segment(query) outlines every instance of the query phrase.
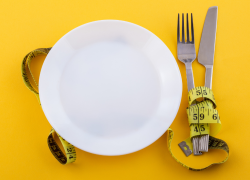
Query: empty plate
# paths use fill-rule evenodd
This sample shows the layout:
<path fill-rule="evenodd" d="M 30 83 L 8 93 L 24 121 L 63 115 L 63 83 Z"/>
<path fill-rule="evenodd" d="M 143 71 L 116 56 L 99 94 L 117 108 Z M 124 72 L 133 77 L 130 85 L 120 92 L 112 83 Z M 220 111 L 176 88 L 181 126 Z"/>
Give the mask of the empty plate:
<path fill-rule="evenodd" d="M 54 46 L 46 58 L 41 71 L 40 77 L 39 88 L 41 104 L 44 112 L 49 122 L 56 131 L 71 144 L 85 151 L 96 154 L 105 155 L 121 155 L 131 153 L 139 150 L 149 145 L 158 139 L 166 131 L 173 121 L 179 108 L 182 92 L 182 84 L 180 72 L 175 59 L 167 47 L 156 35 L 142 27 L 128 22 L 116 20 L 103 20 L 88 23 L 74 29 L 62 37 Z"/>

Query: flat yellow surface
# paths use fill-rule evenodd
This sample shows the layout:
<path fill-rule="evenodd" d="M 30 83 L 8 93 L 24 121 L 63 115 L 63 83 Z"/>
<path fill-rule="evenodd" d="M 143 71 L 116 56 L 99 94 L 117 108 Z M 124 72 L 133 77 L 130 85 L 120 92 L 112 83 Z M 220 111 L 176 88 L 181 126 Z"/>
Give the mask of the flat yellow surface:
<path fill-rule="evenodd" d="M 38 180 L 73 179 L 106 179 L 110 180 L 147 179 L 204 179 L 250 179 L 249 133 L 250 123 L 249 113 L 250 85 L 249 79 L 250 75 L 249 41 L 250 37 L 250 1 L 246 0 L 237 1 L 231 0 L 122 0 L 84 0 L 58 1 L 54 0 L 33 1 L 29 0 L 15 1 L 6 1 L 0 0 L 0 57 L 1 61 L 0 68 L 0 160 L 0 179 L 34 179 Z M 207 9 L 213 5 L 218 5 L 218 23 L 213 80 L 213 88 L 222 122 L 222 131 L 216 136 L 227 142 L 230 148 L 230 158 L 225 164 L 214 166 L 201 172 L 193 172 L 184 168 L 173 159 L 167 149 L 166 138 L 166 133 L 149 147 L 131 154 L 117 157 L 108 157 L 91 154 L 77 149 L 77 159 L 75 163 L 63 166 L 56 161 L 48 149 L 46 139 L 51 127 L 46 118 L 34 95 L 25 87 L 21 75 L 21 61 L 28 52 L 37 48 L 51 47 L 67 32 L 81 25 L 95 20 L 112 19 L 125 20 L 142 26 L 151 31 L 164 41 L 176 59 L 177 55 L 176 29 L 177 21 L 177 13 L 193 13 L 194 17 L 195 39 L 196 49 L 198 53 L 199 44 Z M 187 84 L 184 64 L 177 60 L 183 80 L 183 96 L 180 108 L 175 120 L 171 126 L 175 133 L 172 147 L 176 157 L 190 166 L 197 167 L 202 167 L 212 162 L 218 162 L 225 157 L 225 152 L 213 150 L 203 156 L 186 158 L 180 150 L 177 144 L 189 136 L 189 129 L 185 109 L 187 105 Z M 195 83 L 196 87 L 204 85 L 205 69 L 196 60 L 193 64 Z M 32 65 L 34 74 L 37 79 L 45 56 L 37 59 L 37 63 Z"/>

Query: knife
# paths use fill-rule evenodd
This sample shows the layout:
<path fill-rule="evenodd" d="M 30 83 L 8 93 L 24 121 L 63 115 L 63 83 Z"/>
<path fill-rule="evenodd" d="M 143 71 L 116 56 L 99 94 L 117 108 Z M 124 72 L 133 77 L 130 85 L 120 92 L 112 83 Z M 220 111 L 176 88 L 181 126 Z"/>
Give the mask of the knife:
<path fill-rule="evenodd" d="M 209 7 L 206 17 L 201 38 L 198 55 L 198 62 L 204 66 L 205 66 L 206 70 L 205 77 L 205 87 L 212 88 L 212 80 L 213 66 L 214 60 L 215 42 L 216 38 L 217 22 L 218 6 Z M 208 147 L 209 135 L 203 135 L 205 136 L 201 136 L 201 138 L 200 142 L 203 142 L 203 144 L 199 146 L 199 151 L 207 152 L 208 151 Z"/>
<path fill-rule="evenodd" d="M 204 66 L 205 66 L 206 70 L 205 79 L 205 87 L 212 88 L 212 79 L 213 67 L 214 59 L 215 43 L 216 37 L 217 21 L 218 7 L 216 6 L 214 6 L 209 8 L 206 16 L 205 23 L 204 23 L 202 35 L 199 48 L 198 57 L 198 62 Z"/>

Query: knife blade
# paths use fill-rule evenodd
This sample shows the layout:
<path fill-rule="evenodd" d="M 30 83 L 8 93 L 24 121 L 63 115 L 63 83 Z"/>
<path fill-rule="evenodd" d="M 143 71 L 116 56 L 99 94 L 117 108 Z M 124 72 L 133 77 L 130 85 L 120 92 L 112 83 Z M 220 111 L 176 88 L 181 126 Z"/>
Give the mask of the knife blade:
<path fill-rule="evenodd" d="M 212 81 L 213 65 L 214 61 L 215 43 L 216 38 L 217 22 L 218 7 L 214 6 L 209 8 L 206 16 L 205 23 L 204 23 L 202 35 L 199 48 L 198 57 L 198 62 L 203 65 L 204 65 L 206 69 L 205 80 L 205 87 L 212 88 Z"/>

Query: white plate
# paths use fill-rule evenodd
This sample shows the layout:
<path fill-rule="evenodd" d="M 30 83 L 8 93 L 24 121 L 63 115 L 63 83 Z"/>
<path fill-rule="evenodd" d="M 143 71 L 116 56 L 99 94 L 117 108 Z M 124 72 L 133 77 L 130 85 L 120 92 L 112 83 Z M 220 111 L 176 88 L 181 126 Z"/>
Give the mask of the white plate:
<path fill-rule="evenodd" d="M 61 136 L 74 146 L 91 153 L 103 155 L 121 155 L 131 153 L 139 150 L 149 145 L 158 139 L 170 126 L 176 115 L 180 104 L 182 92 L 182 84 L 180 72 L 176 62 L 173 56 L 167 47 L 156 35 L 142 27 L 128 22 L 115 20 L 103 20 L 89 23 L 76 28 L 65 35 L 56 43 L 46 58 L 41 71 L 39 89 L 42 108 L 49 122 Z"/>

